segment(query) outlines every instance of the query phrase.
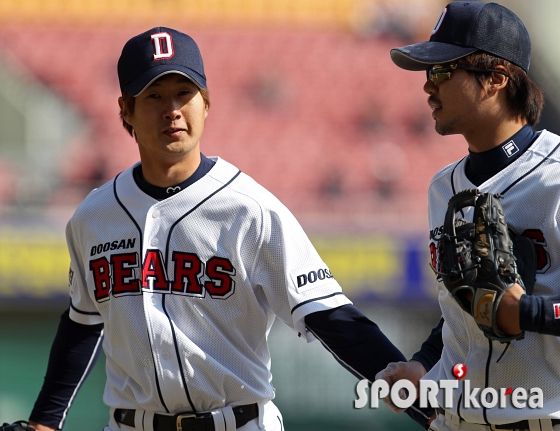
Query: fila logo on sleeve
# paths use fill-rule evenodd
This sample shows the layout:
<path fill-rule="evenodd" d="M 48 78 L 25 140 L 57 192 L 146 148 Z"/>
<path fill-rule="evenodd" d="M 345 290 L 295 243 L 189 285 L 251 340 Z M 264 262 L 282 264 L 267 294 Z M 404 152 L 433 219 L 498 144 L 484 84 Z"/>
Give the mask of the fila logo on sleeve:
<path fill-rule="evenodd" d="M 174 55 L 174 51 L 172 38 L 170 34 L 166 32 L 162 32 L 160 33 L 152 34 L 151 37 L 154 48 L 153 60 L 160 60 L 172 58 Z"/>
<path fill-rule="evenodd" d="M 555 303 L 557 304 L 553 304 L 554 312 L 555 319 L 560 319 L 560 303 Z"/>

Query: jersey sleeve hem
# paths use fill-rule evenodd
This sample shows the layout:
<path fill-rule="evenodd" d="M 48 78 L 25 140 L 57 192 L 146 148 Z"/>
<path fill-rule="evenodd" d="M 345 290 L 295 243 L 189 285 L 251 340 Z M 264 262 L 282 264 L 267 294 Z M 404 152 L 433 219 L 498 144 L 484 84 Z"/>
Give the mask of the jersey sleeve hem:
<path fill-rule="evenodd" d="M 104 323 L 101 315 L 97 312 L 86 312 L 75 308 L 71 303 L 70 308 L 70 312 L 69 316 L 71 320 L 77 323 L 88 325 L 94 325 Z"/>

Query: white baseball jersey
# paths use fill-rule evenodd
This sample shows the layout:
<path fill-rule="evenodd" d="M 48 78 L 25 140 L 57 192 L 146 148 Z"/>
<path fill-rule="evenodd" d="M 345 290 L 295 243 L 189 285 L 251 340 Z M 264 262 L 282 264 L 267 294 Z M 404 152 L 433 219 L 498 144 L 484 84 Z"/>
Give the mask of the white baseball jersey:
<path fill-rule="evenodd" d="M 314 338 L 306 330 L 303 317 L 310 313 L 351 304 L 292 214 L 270 193 L 226 161 L 213 157 L 216 163 L 207 174 L 184 190 L 162 201 L 157 201 L 140 190 L 133 180 L 132 167 L 90 194 L 78 208 L 66 227 L 71 260 L 70 285 L 71 319 L 82 324 L 104 323 L 104 349 L 107 359 L 107 383 L 103 399 L 108 406 L 159 412 L 207 411 L 225 406 L 245 405 L 274 398 L 267 337 L 275 315 L 310 341 Z"/>
<path fill-rule="evenodd" d="M 496 407 L 492 408 L 478 407 L 464 408 L 463 384 L 453 391 L 453 413 L 458 414 L 468 422 L 498 424 L 511 423 L 526 419 L 560 417 L 560 338 L 526 331 L 524 339 L 506 344 L 488 340 L 470 315 L 464 312 L 449 293 L 442 281 L 438 279 L 439 301 L 445 322 L 442 332 L 444 347 L 441 359 L 424 378 L 434 380 L 455 379 L 452 370 L 455 364 L 462 363 L 466 365 L 471 388 L 494 388 L 499 392 L 500 388 L 525 388 L 527 392 L 536 387 L 541 388 L 544 394 L 544 405 L 542 409 L 516 409 L 508 398 L 506 408 Z M 509 227 L 516 233 L 528 236 L 535 243 L 538 259 L 538 271 L 533 294 L 538 295 L 560 295 L 560 213 L 560 137 L 543 130 L 536 141 L 515 161 L 478 187 L 481 192 L 503 193 L 502 202 Z M 431 237 L 440 238 L 448 201 L 456 193 L 467 188 L 476 188 L 465 176 L 465 159 L 444 168 L 433 177 L 429 190 L 429 218 Z M 430 249 L 432 256 L 432 264 L 437 265 L 436 240 L 430 239 Z M 472 221 L 472 207 L 465 210 L 465 218 Z M 444 406 L 444 394 L 441 390 L 438 395 L 439 405 Z"/>

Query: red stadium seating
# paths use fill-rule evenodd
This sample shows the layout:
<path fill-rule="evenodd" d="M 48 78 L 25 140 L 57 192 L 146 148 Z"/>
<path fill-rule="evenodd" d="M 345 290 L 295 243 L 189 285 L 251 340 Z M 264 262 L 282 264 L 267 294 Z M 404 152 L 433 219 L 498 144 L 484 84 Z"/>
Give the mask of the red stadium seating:
<path fill-rule="evenodd" d="M 438 169 L 460 157 L 467 149 L 459 138 L 441 138 L 435 133 L 423 89 L 424 74 L 403 71 L 392 64 L 388 51 L 402 42 L 381 38 L 362 38 L 343 30 L 180 28 L 198 40 L 205 62 L 212 104 L 202 145 L 203 152 L 208 155 L 219 155 L 232 162 L 272 191 L 295 212 L 306 220 L 325 220 L 326 224 L 367 223 L 373 215 L 390 225 L 410 218 L 411 208 L 422 228 L 426 218 L 426 191 L 431 177 Z M 96 182 L 105 181 L 138 159 L 135 144 L 120 125 L 117 101 L 119 95 L 116 66 L 121 47 L 127 39 L 145 28 L 27 28 L 23 31 L 4 26 L 0 31 L 0 51 L 14 57 L 41 81 L 50 86 L 79 108 L 90 122 L 94 134 L 82 137 L 80 143 L 95 150 L 84 152 L 71 150 L 73 169 L 63 168 L 69 188 L 81 174 L 90 172 Z"/>

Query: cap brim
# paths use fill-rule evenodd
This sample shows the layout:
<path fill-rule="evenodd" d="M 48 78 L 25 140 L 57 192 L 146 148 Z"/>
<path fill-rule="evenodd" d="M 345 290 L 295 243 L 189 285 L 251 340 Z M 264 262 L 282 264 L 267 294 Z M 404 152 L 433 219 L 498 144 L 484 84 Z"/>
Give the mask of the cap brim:
<path fill-rule="evenodd" d="M 433 42 L 429 41 L 392 49 L 390 53 L 392 61 L 399 67 L 407 70 L 418 71 L 425 70 L 431 65 L 445 63 L 453 61 L 475 52 L 479 50 L 476 48 L 459 46 L 438 42 Z"/>
<path fill-rule="evenodd" d="M 150 69 L 134 79 L 129 83 L 123 86 L 123 90 L 135 97 L 139 95 L 150 85 L 161 76 L 172 73 L 177 73 L 183 75 L 192 80 L 194 84 L 201 89 L 206 88 L 207 86 L 205 78 L 191 69 L 175 65 L 161 65 Z"/>

